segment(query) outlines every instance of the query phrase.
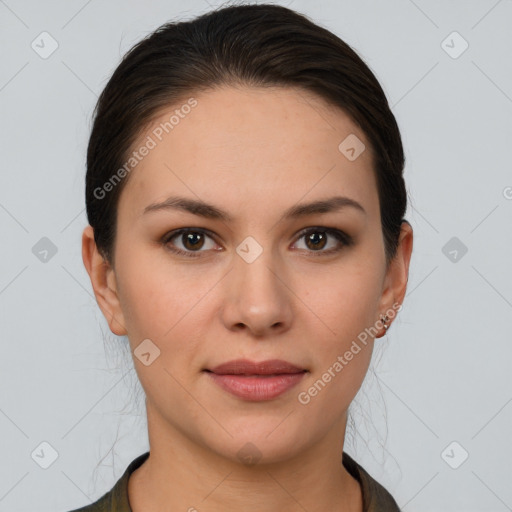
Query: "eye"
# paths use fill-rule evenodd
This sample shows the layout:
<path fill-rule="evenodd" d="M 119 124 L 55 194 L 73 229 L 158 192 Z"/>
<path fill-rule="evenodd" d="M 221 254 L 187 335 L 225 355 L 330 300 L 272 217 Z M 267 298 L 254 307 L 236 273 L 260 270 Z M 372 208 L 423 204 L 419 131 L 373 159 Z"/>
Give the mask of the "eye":
<path fill-rule="evenodd" d="M 313 227 L 304 231 L 299 235 L 299 239 L 305 239 L 305 244 L 307 252 L 316 253 L 314 256 L 318 256 L 322 255 L 331 254 L 338 252 L 345 246 L 350 246 L 354 243 L 352 237 L 341 231 L 333 228 Z M 325 247 L 329 245 L 329 238 L 334 239 L 330 248 L 324 250 Z"/>
<path fill-rule="evenodd" d="M 204 230 L 195 228 L 184 228 L 168 233 L 163 237 L 162 242 L 171 252 L 189 257 L 197 257 L 201 255 L 193 253 L 205 252 L 200 249 L 213 250 L 217 250 L 212 247 L 212 244 L 205 243 L 205 238 L 208 238 L 213 241 L 212 237 Z M 176 246 L 176 243 L 181 244 L 182 248 Z M 177 239 L 175 244 L 171 241 Z"/>
<path fill-rule="evenodd" d="M 198 228 L 183 228 L 166 234 L 161 241 L 164 246 L 173 253 L 189 257 L 199 257 L 201 252 L 205 252 L 209 250 L 220 250 L 215 248 L 215 243 L 212 236 L 206 230 Z M 343 247 L 354 245 L 353 238 L 342 231 L 333 228 L 313 227 L 302 231 L 299 235 L 299 239 L 305 239 L 306 251 L 316 256 L 327 255 L 341 251 Z M 331 239 L 331 247 L 325 250 L 324 249 L 329 246 L 329 239 Z"/>

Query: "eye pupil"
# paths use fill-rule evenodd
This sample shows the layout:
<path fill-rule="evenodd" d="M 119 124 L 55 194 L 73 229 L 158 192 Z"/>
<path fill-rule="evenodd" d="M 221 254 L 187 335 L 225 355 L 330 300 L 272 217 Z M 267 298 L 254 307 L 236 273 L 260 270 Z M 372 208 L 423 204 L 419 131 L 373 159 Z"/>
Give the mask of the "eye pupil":
<path fill-rule="evenodd" d="M 203 235 L 200 233 L 187 233 L 183 235 L 185 237 L 184 246 L 188 249 L 195 249 L 199 248 L 203 245 L 201 243 L 198 247 L 197 242 L 198 242 L 197 238 L 199 238 L 200 239 Z M 191 241 L 192 245 L 192 247 L 188 246 Z M 203 240 L 198 240 L 201 241 Z"/>
<path fill-rule="evenodd" d="M 325 246 L 326 242 L 326 238 L 325 233 L 316 231 L 318 232 L 312 232 L 309 236 L 306 237 L 308 246 L 309 248 L 309 242 L 313 242 L 314 247 L 312 248 L 315 249 L 321 249 Z M 323 244 L 319 247 L 317 244 L 323 241 Z"/>

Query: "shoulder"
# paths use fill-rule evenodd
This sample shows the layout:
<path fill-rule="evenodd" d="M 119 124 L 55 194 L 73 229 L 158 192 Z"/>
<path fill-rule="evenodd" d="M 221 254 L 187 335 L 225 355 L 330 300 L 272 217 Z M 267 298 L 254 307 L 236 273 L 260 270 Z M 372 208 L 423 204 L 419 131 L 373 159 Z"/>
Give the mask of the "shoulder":
<path fill-rule="evenodd" d="M 132 512 L 129 504 L 128 495 L 128 482 L 130 475 L 150 456 L 148 451 L 133 460 L 111 490 L 105 494 L 95 502 L 80 508 L 68 512 Z"/>
<path fill-rule="evenodd" d="M 343 464 L 349 473 L 360 483 L 363 497 L 363 512 L 401 512 L 396 502 L 390 493 L 378 482 L 361 466 L 345 452 L 343 452 Z"/>

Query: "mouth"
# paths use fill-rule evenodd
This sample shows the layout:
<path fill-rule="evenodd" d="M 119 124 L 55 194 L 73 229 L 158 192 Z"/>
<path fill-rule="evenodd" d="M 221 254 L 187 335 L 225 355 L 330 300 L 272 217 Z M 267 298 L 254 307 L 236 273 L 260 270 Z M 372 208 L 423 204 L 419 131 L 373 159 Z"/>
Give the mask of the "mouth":
<path fill-rule="evenodd" d="M 211 369 L 207 368 L 203 370 L 220 388 L 239 398 L 249 401 L 265 401 L 277 398 L 298 384 L 309 371 L 282 360 L 271 360 L 256 362 L 244 359 L 228 361 Z"/>
<path fill-rule="evenodd" d="M 245 359 L 236 359 L 205 370 L 220 375 L 255 375 L 266 376 L 288 374 L 295 374 L 305 372 L 308 370 L 299 367 L 283 360 L 268 360 L 260 362 L 255 362 Z"/>

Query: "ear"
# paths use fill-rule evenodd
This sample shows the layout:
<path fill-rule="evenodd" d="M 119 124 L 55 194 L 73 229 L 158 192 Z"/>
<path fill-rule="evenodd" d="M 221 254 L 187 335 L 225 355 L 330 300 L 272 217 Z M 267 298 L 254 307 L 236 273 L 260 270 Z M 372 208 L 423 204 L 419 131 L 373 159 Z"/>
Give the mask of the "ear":
<path fill-rule="evenodd" d="M 82 258 L 86 269 L 89 275 L 96 299 L 99 306 L 109 325 L 111 331 L 115 334 L 121 336 L 127 334 L 124 318 L 117 293 L 116 278 L 113 268 L 103 257 L 99 252 L 94 239 L 94 230 L 89 224 L 84 230 L 82 236 Z"/>
<path fill-rule="evenodd" d="M 397 306 L 402 304 L 406 292 L 409 272 L 409 267 L 413 245 L 413 230 L 411 225 L 406 221 L 402 221 L 397 252 L 390 264 L 386 274 L 384 288 L 379 307 L 380 314 L 385 315 L 391 311 L 395 311 L 395 317 L 398 312 Z M 377 338 L 383 337 L 387 330 L 384 329 Z M 389 314 L 390 321 L 386 323 L 390 325 L 393 317 Z"/>

